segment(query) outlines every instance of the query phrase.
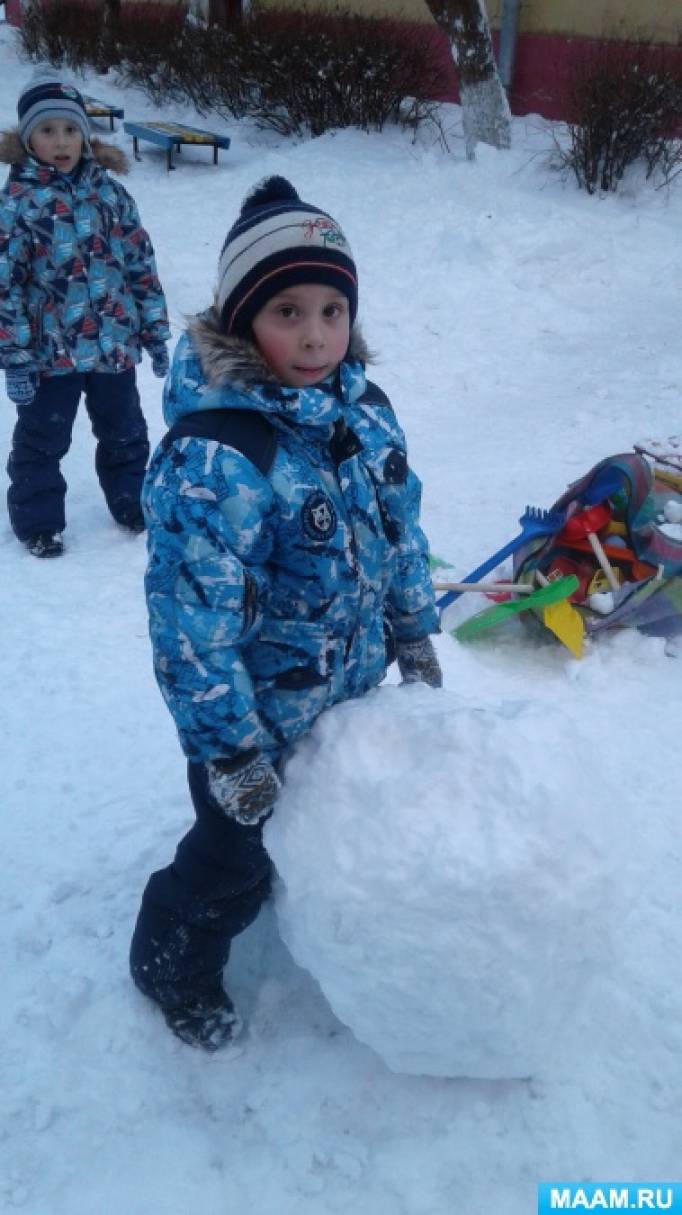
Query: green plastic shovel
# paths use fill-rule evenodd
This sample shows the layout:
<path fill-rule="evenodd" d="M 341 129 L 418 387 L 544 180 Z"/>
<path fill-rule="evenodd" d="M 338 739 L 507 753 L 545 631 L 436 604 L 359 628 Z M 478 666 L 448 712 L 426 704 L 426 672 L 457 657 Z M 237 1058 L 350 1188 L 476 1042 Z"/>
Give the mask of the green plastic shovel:
<path fill-rule="evenodd" d="M 497 604 L 468 619 L 451 631 L 451 635 L 460 640 L 467 640 L 474 637 L 481 631 L 494 627 L 520 612 L 536 608 L 543 608 L 566 599 L 578 589 L 579 582 L 575 575 L 568 575 L 548 583 L 548 584 L 517 600 Z"/>

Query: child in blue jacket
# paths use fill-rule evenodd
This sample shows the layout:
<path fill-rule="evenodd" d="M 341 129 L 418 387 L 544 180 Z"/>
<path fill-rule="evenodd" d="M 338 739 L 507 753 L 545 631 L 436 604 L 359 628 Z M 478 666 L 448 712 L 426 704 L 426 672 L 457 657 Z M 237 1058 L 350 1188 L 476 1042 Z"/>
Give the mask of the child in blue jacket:
<path fill-rule="evenodd" d="M 277 799 L 282 759 L 325 708 L 375 688 L 396 656 L 403 678 L 441 686 L 440 669 L 428 634 L 439 631 L 425 539 L 419 525 L 420 484 L 408 465 L 404 437 L 385 394 L 365 378 L 366 350 L 355 326 L 358 271 L 339 224 L 319 208 L 302 202 L 290 183 L 275 176 L 262 183 L 246 200 L 221 252 L 215 304 L 192 322 L 177 347 L 163 398 L 169 431 L 152 458 L 143 490 L 149 553 L 146 588 L 156 675 L 185 751 L 196 822 L 178 846 L 174 863 L 152 875 L 145 890 L 131 948 L 131 971 L 137 986 L 160 1006 L 171 1029 L 183 1040 L 211 1051 L 230 1041 L 240 1024 L 221 982 L 231 939 L 252 921 L 270 888 L 270 863 L 262 843 L 262 828 Z"/>
<path fill-rule="evenodd" d="M 139 497 L 149 451 L 146 426 L 136 386 L 135 371 L 143 347 L 149 352 L 155 374 L 164 378 L 168 368 L 166 342 L 170 335 L 164 296 L 156 269 L 153 249 L 132 198 L 107 170 L 126 171 L 126 159 L 117 148 L 90 140 L 85 104 L 78 91 L 51 74 L 35 77 L 19 96 L 18 107 L 19 128 L 0 138 L 0 159 L 12 166 L 0 199 L 0 367 L 5 369 L 7 394 L 19 411 L 9 459 L 8 511 L 12 530 L 36 557 L 55 557 L 63 553 L 66 484 L 59 463 L 68 450 L 79 399 L 83 393 L 97 443 L 95 468 L 110 511 L 116 522 L 136 533 L 145 527 Z"/>

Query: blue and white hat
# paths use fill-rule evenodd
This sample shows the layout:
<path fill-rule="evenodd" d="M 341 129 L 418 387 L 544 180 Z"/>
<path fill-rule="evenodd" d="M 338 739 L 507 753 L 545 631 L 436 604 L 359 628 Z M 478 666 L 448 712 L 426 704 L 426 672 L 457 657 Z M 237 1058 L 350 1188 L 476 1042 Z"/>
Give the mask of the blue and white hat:
<path fill-rule="evenodd" d="M 20 95 L 17 106 L 20 138 L 27 149 L 30 135 L 35 126 L 42 122 L 52 119 L 62 119 L 73 122 L 80 130 L 87 145 L 90 136 L 88 120 L 82 96 L 76 88 L 63 82 L 55 74 L 47 74 L 44 70 L 33 76 Z"/>
<path fill-rule="evenodd" d="M 272 176 L 260 183 L 245 199 L 238 220 L 228 233 L 221 253 L 218 271 L 217 304 L 226 333 L 248 338 L 253 319 L 270 298 L 288 287 L 311 282 L 332 286 L 347 296 L 351 325 L 357 314 L 358 291 L 357 272 L 350 247 L 339 225 L 325 212 L 302 201 L 291 184 L 284 177 Z"/>

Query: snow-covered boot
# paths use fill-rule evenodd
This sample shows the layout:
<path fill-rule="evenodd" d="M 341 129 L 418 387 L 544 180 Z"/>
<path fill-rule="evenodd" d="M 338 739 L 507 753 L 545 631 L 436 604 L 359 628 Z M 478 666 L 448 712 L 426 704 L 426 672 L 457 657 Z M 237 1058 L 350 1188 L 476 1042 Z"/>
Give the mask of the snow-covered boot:
<path fill-rule="evenodd" d="M 28 550 L 32 555 L 42 558 L 50 558 L 59 556 L 63 554 L 64 548 L 62 538 L 60 533 L 56 533 L 42 532 L 28 539 L 25 543 Z"/>
<path fill-rule="evenodd" d="M 223 989 L 219 988 L 199 994 L 193 999 L 182 1005 L 175 1007 L 161 1007 L 166 1022 L 175 1035 L 187 1044 L 198 1047 L 208 1052 L 214 1052 L 226 1046 L 237 1037 L 242 1028 L 242 1022 L 235 1010 L 231 1000 Z"/>
<path fill-rule="evenodd" d="M 131 945 L 130 965 L 132 978 L 139 990 L 159 1007 L 170 1029 L 184 1042 L 211 1052 L 229 1044 L 240 1032 L 242 1023 L 222 985 L 222 975 L 229 956 L 230 941 L 179 919 L 144 898 Z"/>

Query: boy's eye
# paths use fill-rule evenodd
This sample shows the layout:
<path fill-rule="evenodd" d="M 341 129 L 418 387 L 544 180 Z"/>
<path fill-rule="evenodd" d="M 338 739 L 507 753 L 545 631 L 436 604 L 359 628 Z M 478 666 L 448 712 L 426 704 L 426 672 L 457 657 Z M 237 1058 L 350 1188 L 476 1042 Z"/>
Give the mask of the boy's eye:
<path fill-rule="evenodd" d="M 279 306 L 277 310 L 280 316 L 281 316 L 285 319 L 290 319 L 295 315 L 295 311 L 294 305 L 284 304 Z"/>
<path fill-rule="evenodd" d="M 324 307 L 324 316 L 330 319 L 332 319 L 342 315 L 343 310 L 340 304 L 336 303 L 331 303 Z"/>

